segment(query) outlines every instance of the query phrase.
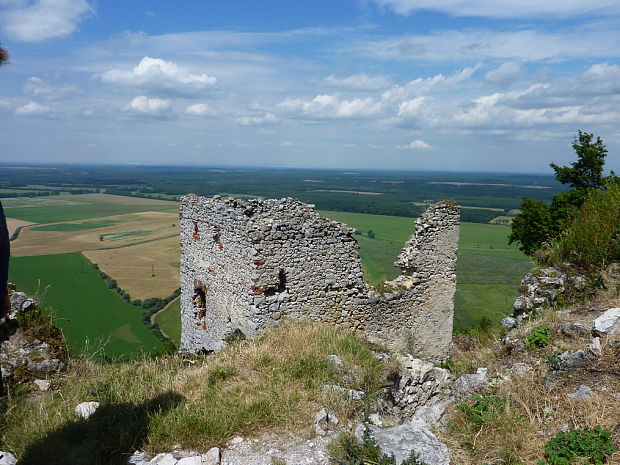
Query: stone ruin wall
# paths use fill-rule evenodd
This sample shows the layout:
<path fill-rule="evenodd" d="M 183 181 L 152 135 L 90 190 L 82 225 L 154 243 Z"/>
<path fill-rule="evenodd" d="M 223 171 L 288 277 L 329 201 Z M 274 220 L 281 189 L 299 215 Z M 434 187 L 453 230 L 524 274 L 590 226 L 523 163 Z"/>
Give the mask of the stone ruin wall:
<path fill-rule="evenodd" d="M 283 318 L 326 322 L 362 332 L 372 340 L 385 343 L 393 350 L 407 351 L 438 360 L 447 357 L 451 341 L 453 314 L 453 299 L 456 286 L 455 266 L 459 231 L 459 206 L 444 202 L 432 206 L 416 222 L 416 232 L 407 243 L 395 265 L 401 268 L 401 276 L 385 285 L 385 295 L 378 295 L 365 283 L 353 230 L 341 223 L 322 218 L 309 206 L 293 199 L 244 201 L 216 196 L 210 199 L 189 194 L 181 199 L 181 296 L 182 330 L 181 351 L 218 351 L 228 338 L 237 334 L 253 336 L 278 323 Z"/>

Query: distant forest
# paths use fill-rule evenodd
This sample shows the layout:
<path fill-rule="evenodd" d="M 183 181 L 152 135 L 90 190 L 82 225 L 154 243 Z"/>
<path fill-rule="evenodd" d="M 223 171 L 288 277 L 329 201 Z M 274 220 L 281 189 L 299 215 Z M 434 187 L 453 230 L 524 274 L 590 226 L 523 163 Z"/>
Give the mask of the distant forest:
<path fill-rule="evenodd" d="M 93 192 L 174 200 L 184 194 L 191 193 L 208 196 L 218 194 L 244 198 L 259 197 L 272 198 L 291 197 L 316 205 L 317 209 L 412 217 L 416 217 L 426 208 L 423 204 L 443 200 L 453 200 L 466 207 L 462 212 L 462 221 L 485 223 L 499 216 L 514 216 L 514 211 L 519 208 L 521 197 L 527 197 L 548 201 L 555 194 L 566 189 L 551 176 L 524 174 L 512 174 L 331 170 L 271 169 L 219 169 L 203 167 L 135 166 L 32 165 L 28 166 L 2 165 L 0 169 L 0 197 L 33 196 Z"/>

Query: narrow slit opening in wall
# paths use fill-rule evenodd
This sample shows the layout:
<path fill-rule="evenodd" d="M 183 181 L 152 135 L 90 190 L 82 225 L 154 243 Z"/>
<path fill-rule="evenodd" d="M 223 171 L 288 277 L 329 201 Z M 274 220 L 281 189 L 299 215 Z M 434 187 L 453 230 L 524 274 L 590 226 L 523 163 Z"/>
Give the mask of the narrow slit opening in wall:
<path fill-rule="evenodd" d="M 204 311 L 206 307 L 206 294 L 204 290 L 204 286 L 202 283 L 194 284 L 194 289 L 193 304 L 195 309 Z"/>

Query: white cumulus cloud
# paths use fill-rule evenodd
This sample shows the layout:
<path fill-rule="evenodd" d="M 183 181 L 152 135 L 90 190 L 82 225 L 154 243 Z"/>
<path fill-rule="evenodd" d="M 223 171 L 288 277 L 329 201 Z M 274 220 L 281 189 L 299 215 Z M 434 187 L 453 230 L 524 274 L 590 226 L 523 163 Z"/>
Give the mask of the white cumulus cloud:
<path fill-rule="evenodd" d="M 341 78 L 334 76 L 333 74 L 324 79 L 324 83 L 329 86 L 354 90 L 378 90 L 387 88 L 391 86 L 391 83 L 389 79 L 383 76 L 371 76 L 361 73 Z"/>
<path fill-rule="evenodd" d="M 421 149 L 428 149 L 432 147 L 427 143 L 422 140 L 418 139 L 415 140 L 411 141 L 409 144 L 398 146 L 398 148 L 403 149 L 410 149 L 414 150 Z"/>
<path fill-rule="evenodd" d="M 172 101 L 168 99 L 151 98 L 144 96 L 136 96 L 125 109 L 138 113 L 155 116 L 163 115 L 169 112 L 172 108 Z"/>
<path fill-rule="evenodd" d="M 36 115 L 34 116 L 48 115 L 53 113 L 53 109 L 47 106 L 38 103 L 34 101 L 30 101 L 30 102 L 23 106 L 17 108 L 14 112 L 18 115 Z"/>
<path fill-rule="evenodd" d="M 206 103 L 199 103 L 188 106 L 185 110 L 186 115 L 201 117 L 202 116 L 213 116 L 215 113 L 213 109 Z"/>
<path fill-rule="evenodd" d="M 10 39 L 25 42 L 39 42 L 54 38 L 63 37 L 69 35 L 75 31 L 79 22 L 94 14 L 94 8 L 85 0 L 0 0 L 0 26 L 4 34 Z"/>
<path fill-rule="evenodd" d="M 295 99 L 288 98 L 279 103 L 278 107 L 285 111 L 297 113 L 314 118 L 364 118 L 377 115 L 381 110 L 381 103 L 371 97 L 363 98 L 355 98 L 348 100 L 343 100 L 338 95 L 321 94 L 311 100 Z"/>
<path fill-rule="evenodd" d="M 145 56 L 132 70 L 113 69 L 104 73 L 100 77 L 103 82 L 120 85 L 140 87 L 156 91 L 169 92 L 184 95 L 196 95 L 214 86 L 217 82 L 216 77 L 205 74 L 193 74 L 187 69 L 162 59 Z"/>

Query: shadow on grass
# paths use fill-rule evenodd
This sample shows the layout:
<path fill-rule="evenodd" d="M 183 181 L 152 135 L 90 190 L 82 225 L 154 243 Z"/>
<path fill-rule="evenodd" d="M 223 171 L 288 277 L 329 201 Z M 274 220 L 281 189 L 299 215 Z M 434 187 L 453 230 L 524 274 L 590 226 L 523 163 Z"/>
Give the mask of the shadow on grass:
<path fill-rule="evenodd" d="M 151 416 L 169 411 L 181 403 L 185 399 L 175 392 L 167 392 L 139 405 L 128 403 L 102 405 L 87 419 L 72 422 L 38 440 L 29 446 L 19 461 L 19 465 L 109 465 L 126 464 L 128 456 L 143 446 L 149 431 L 149 420 Z"/>

